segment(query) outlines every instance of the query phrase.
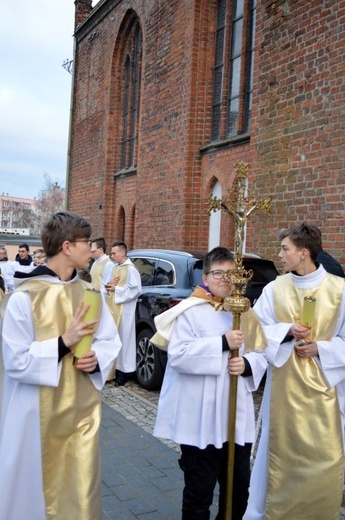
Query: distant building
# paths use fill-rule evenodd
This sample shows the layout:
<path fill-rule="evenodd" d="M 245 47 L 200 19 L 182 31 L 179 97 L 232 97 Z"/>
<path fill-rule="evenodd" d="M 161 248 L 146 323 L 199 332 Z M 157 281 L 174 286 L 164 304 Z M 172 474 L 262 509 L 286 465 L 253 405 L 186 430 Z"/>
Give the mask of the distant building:
<path fill-rule="evenodd" d="M 51 182 L 49 181 L 46 188 L 41 190 L 38 198 L 30 199 L 15 197 L 3 193 L 0 197 L 0 233 L 32 235 L 39 236 L 40 234 L 42 223 L 54 213 L 65 209 L 65 188 L 59 186 L 58 182 Z"/>
<path fill-rule="evenodd" d="M 296 223 L 310 221 L 322 228 L 324 248 L 345 266 L 345 151 L 344 128 L 345 100 L 345 0 L 303 2 L 295 0 L 101 0 L 92 7 L 92 0 L 75 0 L 75 49 L 73 99 L 69 153 L 68 208 L 90 218 L 95 234 L 105 236 L 107 240 L 122 239 L 131 247 L 160 247 L 202 252 L 219 243 L 234 248 L 234 227 L 225 214 L 208 216 L 207 201 L 210 193 L 224 198 L 233 186 L 235 164 L 242 160 L 250 165 L 249 185 L 258 197 L 272 195 L 274 202 L 271 218 L 255 213 L 246 230 L 246 250 L 276 260 L 279 230 Z"/>
<path fill-rule="evenodd" d="M 37 206 L 37 200 L 10 196 L 7 194 L 2 193 L 0 196 L 0 205 L 1 209 L 0 214 L 0 233 L 4 233 L 29 234 L 31 212 L 34 212 Z"/>
<path fill-rule="evenodd" d="M 27 235 L 27 237 L 30 233 L 30 228 L 4 228 L 0 227 L 0 236 L 1 234 L 18 235 Z"/>

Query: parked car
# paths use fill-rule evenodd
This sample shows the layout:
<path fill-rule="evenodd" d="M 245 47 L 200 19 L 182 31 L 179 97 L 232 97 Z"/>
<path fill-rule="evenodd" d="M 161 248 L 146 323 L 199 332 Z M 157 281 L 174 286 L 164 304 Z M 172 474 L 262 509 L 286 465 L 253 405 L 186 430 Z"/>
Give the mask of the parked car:
<path fill-rule="evenodd" d="M 166 352 L 157 348 L 149 341 L 156 331 L 154 323 L 154 317 L 188 297 L 196 286 L 202 281 L 202 272 L 203 264 L 202 255 L 194 255 L 186 252 L 154 249 L 131 250 L 128 255 L 140 273 L 142 282 L 142 293 L 137 302 L 136 313 L 137 359 L 136 373 L 139 384 L 144 388 L 151 390 L 160 388 L 163 379 L 167 358 Z M 243 262 L 246 269 L 253 269 L 254 275 L 248 285 L 246 295 L 253 304 L 260 295 L 264 286 L 269 282 L 275 279 L 278 273 L 273 262 L 254 255 L 245 255 Z"/>

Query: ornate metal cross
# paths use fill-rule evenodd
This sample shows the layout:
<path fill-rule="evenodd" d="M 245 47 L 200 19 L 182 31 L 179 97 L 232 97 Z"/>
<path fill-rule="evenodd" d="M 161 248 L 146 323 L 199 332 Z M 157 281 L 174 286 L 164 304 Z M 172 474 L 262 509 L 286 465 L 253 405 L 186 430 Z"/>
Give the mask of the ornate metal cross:
<path fill-rule="evenodd" d="M 228 193 L 228 197 L 222 200 L 216 197 L 210 197 L 208 206 L 209 212 L 213 211 L 224 210 L 229 218 L 234 218 L 236 223 L 235 240 L 235 268 L 227 275 L 227 279 L 231 292 L 224 302 L 224 308 L 232 312 L 233 316 L 233 330 L 240 330 L 240 319 L 242 313 L 248 311 L 250 307 L 250 300 L 244 296 L 248 283 L 253 276 L 253 272 L 245 270 L 242 263 L 243 257 L 243 248 L 245 228 L 247 221 L 256 208 L 261 210 L 268 215 L 271 211 L 272 201 L 271 197 L 259 200 L 246 193 L 246 182 L 248 171 L 248 163 L 240 162 L 235 166 L 238 183 L 237 190 L 231 188 Z M 229 412 L 228 435 L 229 442 L 228 459 L 228 472 L 226 502 L 226 511 L 225 518 L 231 520 L 232 516 L 232 501 L 233 479 L 234 459 L 236 414 L 237 384 L 238 380 L 237 376 L 231 376 L 231 380 L 229 402 Z M 239 354 L 239 350 L 231 350 L 231 357 L 237 357 Z"/>
<path fill-rule="evenodd" d="M 248 164 L 243 162 L 238 162 L 235 167 L 238 184 L 237 190 L 233 189 L 228 189 L 228 197 L 222 200 L 216 197 L 210 197 L 208 205 L 209 212 L 223 209 L 229 218 L 234 218 L 236 222 L 235 245 L 235 259 L 237 264 L 242 262 L 243 255 L 244 230 L 247 221 L 255 209 L 261 209 L 264 213 L 269 214 L 272 206 L 272 197 L 267 197 L 259 201 L 254 197 L 249 194 L 251 193 L 246 194 L 246 181 L 248 174 Z"/>

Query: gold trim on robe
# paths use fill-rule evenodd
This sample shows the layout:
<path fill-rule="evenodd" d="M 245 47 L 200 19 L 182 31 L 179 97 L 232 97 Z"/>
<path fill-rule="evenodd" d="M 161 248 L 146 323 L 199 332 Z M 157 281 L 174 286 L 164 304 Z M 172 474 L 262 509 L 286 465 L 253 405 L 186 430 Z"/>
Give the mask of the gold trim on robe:
<path fill-rule="evenodd" d="M 115 293 L 110 291 L 106 295 L 105 300 L 108 307 L 113 317 L 117 329 L 119 329 L 121 321 L 123 308 L 123 303 L 116 303 L 115 298 Z M 118 276 L 120 279 L 117 285 L 118 287 L 122 287 L 126 284 L 127 280 L 128 270 L 130 266 L 129 264 L 121 266 L 115 265 L 113 269 L 111 278 L 109 281 L 114 278 Z M 113 366 L 108 375 L 107 381 L 111 381 L 115 378 L 116 364 L 116 360 Z"/>
<path fill-rule="evenodd" d="M 119 304 L 115 302 L 115 293 L 108 291 L 106 297 L 106 302 L 111 312 L 117 328 L 119 328 L 121 320 L 123 307 L 123 303 Z M 123 287 L 126 283 L 127 279 L 127 275 L 130 265 L 119 266 L 115 265 L 113 269 L 111 279 L 112 279 L 118 276 L 120 279 L 117 285 L 119 287 Z"/>
<path fill-rule="evenodd" d="M 88 375 L 74 367 L 72 353 L 63 357 L 60 378 L 58 387 L 40 386 L 40 417 L 43 481 L 47 520 L 64 520 L 69 519 L 100 520 L 102 515 L 100 487 L 101 480 L 99 448 L 99 430 L 101 418 L 101 405 L 99 392 L 94 387 Z M 72 284 L 49 283 L 38 280 L 30 280 L 22 284 L 17 290 L 27 291 L 31 297 L 36 341 L 42 341 L 58 337 L 63 334 L 70 324 L 76 307 L 82 299 L 85 286 L 91 287 L 80 280 Z"/>
<path fill-rule="evenodd" d="M 342 497 L 344 461 L 342 427 L 336 388 L 328 388 L 316 359 L 312 358 L 300 358 L 294 349 L 288 361 L 280 368 L 272 367 L 272 380 L 270 416 L 268 493 L 265 520 L 338 520 Z M 310 337 L 316 340 L 329 340 L 333 337 L 338 318 L 343 289 L 343 282 L 340 278 L 329 275 L 316 288 L 302 289 L 295 286 L 290 274 L 276 278 L 274 289 L 274 306 L 277 322 L 299 322 L 304 296 L 312 296 L 316 298 L 315 318 Z"/>
<path fill-rule="evenodd" d="M 91 284 L 93 288 L 97 290 L 101 290 L 102 280 L 104 269 L 109 260 L 108 256 L 103 260 L 94 262 L 91 267 L 90 273 L 92 280 Z"/>

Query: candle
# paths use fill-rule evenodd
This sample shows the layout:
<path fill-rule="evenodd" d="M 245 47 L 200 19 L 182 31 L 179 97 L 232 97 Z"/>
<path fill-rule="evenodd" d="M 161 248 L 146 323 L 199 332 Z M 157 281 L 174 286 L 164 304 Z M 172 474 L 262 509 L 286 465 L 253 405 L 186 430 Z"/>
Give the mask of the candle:
<path fill-rule="evenodd" d="M 101 307 L 101 295 L 100 291 L 95 290 L 91 289 L 85 289 L 84 294 L 83 301 L 85 305 L 89 305 L 89 308 L 84 317 L 83 321 L 85 322 L 91 320 L 99 319 L 100 315 Z M 93 333 L 85 336 L 74 346 L 73 351 L 75 358 L 80 358 L 86 353 L 90 350 L 93 339 Z"/>
<path fill-rule="evenodd" d="M 316 304 L 316 298 L 315 298 L 311 296 L 304 297 L 304 298 L 302 310 L 301 323 L 303 325 L 306 327 L 311 329 L 314 323 L 315 310 Z"/>

